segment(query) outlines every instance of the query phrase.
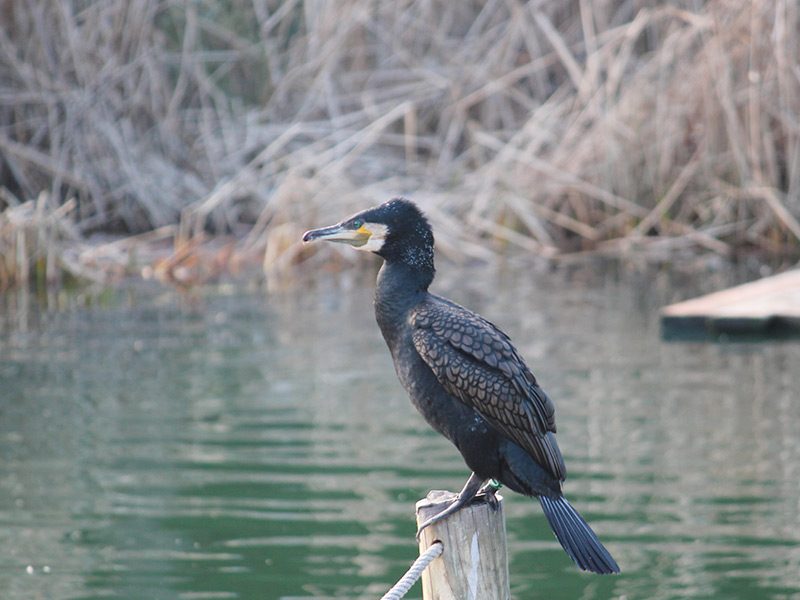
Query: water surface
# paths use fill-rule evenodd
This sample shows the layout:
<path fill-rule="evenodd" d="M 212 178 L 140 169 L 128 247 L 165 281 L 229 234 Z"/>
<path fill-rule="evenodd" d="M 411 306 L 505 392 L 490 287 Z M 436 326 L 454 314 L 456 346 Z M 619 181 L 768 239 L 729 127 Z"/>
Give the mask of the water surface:
<path fill-rule="evenodd" d="M 191 301 L 170 292 L 133 291 L 86 306 L 74 298 L 60 309 L 5 298 L 0 327 L 0 591 L 1 598 L 148 598 L 223 599 L 377 598 L 401 575 L 415 556 L 413 503 L 431 488 L 459 489 L 468 474 L 457 452 L 424 425 L 398 384 L 371 311 L 372 277 L 345 273 L 272 294 L 227 287 Z M 800 598 L 800 345 L 796 342 L 664 342 L 659 337 L 657 306 L 725 282 L 731 274 L 681 280 L 668 274 L 573 269 L 548 272 L 532 267 L 446 269 L 435 289 L 483 313 L 508 331 L 556 404 L 560 443 L 568 465 L 567 496 L 593 525 L 625 571 L 620 577 L 598 577 L 577 572 L 552 536 L 536 502 L 506 493 L 512 590 L 515 598 L 592 599 L 617 598 Z"/>

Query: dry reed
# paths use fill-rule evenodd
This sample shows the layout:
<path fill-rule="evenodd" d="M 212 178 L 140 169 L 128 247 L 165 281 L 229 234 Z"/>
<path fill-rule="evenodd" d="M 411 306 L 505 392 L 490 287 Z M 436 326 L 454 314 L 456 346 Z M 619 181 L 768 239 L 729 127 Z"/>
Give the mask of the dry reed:
<path fill-rule="evenodd" d="M 306 257 L 294 242 L 304 225 L 320 223 L 398 193 L 412 194 L 433 216 L 443 252 L 485 255 L 485 246 L 465 241 L 479 235 L 550 257 L 576 251 L 623 253 L 635 249 L 694 246 L 725 255 L 747 245 L 782 254 L 800 248 L 800 9 L 794 0 L 696 2 L 499 0 L 452 2 L 441 0 L 231 0 L 227 2 L 158 0 L 92 2 L 36 0 L 0 0 L 0 182 L 8 189 L 4 197 L 35 198 L 42 189 L 61 203 L 74 197 L 73 226 L 76 237 L 99 231 L 139 232 L 176 225 L 176 257 L 204 232 L 231 232 L 239 238 L 235 253 L 264 255 L 266 269 L 282 269 Z M 14 210 L 12 201 L 0 199 L 0 209 Z"/>

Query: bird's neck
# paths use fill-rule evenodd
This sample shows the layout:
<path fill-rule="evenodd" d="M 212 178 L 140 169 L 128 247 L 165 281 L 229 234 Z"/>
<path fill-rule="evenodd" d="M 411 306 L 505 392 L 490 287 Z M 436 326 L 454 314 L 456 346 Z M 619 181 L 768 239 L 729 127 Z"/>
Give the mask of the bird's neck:
<path fill-rule="evenodd" d="M 427 289 L 433 278 L 433 268 L 422 268 L 400 261 L 385 261 L 378 275 L 375 293 L 375 306 L 376 318 L 385 339 L 391 348 L 399 330 L 405 323 L 405 319 L 409 310 L 418 304 L 427 293 Z"/>

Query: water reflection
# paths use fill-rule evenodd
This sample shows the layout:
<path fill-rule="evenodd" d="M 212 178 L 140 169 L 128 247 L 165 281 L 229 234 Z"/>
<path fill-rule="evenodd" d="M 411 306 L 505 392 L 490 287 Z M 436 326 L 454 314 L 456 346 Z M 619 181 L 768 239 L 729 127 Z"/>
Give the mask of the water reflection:
<path fill-rule="evenodd" d="M 458 454 L 423 424 L 401 390 L 372 316 L 370 279 L 322 277 L 310 288 L 268 296 L 228 291 L 189 305 L 169 294 L 116 296 L 100 306 L 43 311 L 37 304 L 4 311 L 0 352 L 0 585 L 4 598 L 274 598 L 377 597 L 400 575 L 414 555 L 412 513 L 414 501 L 432 487 L 458 488 L 467 474 Z M 553 273 L 477 267 L 479 278 L 447 270 L 436 287 L 488 316 L 509 332 L 557 404 L 560 440 L 570 472 L 566 493 L 598 530 L 625 570 L 621 577 L 601 578 L 578 574 L 553 539 L 535 502 L 507 493 L 513 593 L 519 598 L 788 598 L 800 594 L 800 441 L 800 406 L 796 401 L 800 345 L 795 342 L 749 344 L 665 343 L 660 340 L 655 308 L 688 292 L 664 274 L 609 273 L 586 269 Z"/>

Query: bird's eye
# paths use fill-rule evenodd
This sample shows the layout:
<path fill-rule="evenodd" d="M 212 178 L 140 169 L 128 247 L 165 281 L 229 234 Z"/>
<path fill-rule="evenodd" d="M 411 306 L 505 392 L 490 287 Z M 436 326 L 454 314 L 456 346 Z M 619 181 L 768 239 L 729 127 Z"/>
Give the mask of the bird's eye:
<path fill-rule="evenodd" d="M 363 226 L 363 221 L 360 219 L 355 219 L 352 224 L 354 229 L 358 229 Z"/>

